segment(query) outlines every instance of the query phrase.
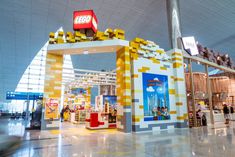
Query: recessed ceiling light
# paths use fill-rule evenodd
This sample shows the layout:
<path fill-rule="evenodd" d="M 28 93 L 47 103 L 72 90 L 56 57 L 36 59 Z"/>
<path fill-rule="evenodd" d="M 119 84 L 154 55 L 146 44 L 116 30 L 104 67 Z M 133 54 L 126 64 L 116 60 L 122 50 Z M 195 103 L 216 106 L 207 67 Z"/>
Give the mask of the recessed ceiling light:
<path fill-rule="evenodd" d="M 85 54 L 89 54 L 89 51 L 88 50 L 84 50 L 83 53 L 83 54 L 87 55 Z"/>

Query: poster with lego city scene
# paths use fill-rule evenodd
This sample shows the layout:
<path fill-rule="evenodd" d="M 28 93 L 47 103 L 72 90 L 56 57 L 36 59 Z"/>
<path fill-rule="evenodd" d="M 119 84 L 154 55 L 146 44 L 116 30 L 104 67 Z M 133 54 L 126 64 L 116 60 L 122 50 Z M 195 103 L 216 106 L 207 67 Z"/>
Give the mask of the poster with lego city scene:
<path fill-rule="evenodd" d="M 165 75 L 154 74 L 148 73 L 144 73 L 142 74 L 143 82 L 143 89 L 144 109 L 144 114 L 145 118 L 144 119 L 145 121 L 160 120 L 168 120 L 170 119 L 170 115 L 169 113 L 170 109 L 169 98 L 168 81 L 168 77 Z"/>

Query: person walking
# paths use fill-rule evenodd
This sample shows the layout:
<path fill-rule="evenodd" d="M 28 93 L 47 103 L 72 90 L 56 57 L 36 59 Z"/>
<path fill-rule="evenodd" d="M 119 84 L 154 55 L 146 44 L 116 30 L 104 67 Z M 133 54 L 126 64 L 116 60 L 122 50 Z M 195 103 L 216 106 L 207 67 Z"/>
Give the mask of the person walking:
<path fill-rule="evenodd" d="M 229 124 L 229 118 L 230 120 L 229 113 L 229 109 L 227 105 L 225 104 L 224 103 L 223 112 L 224 112 L 225 124 Z"/>
<path fill-rule="evenodd" d="M 231 120 L 233 120 L 233 117 L 234 109 L 232 105 L 230 108 Z"/>
<path fill-rule="evenodd" d="M 64 120 L 64 116 L 65 108 L 63 107 L 60 114 L 61 120 L 62 123 Z"/>

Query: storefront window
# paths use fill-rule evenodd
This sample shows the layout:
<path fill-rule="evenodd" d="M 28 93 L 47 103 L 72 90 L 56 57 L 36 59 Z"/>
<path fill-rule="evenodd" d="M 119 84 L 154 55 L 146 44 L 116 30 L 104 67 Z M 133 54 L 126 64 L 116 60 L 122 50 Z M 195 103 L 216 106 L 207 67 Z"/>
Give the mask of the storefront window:
<path fill-rule="evenodd" d="M 189 125 L 192 126 L 201 126 L 202 124 L 202 118 L 203 114 L 206 118 L 206 119 L 210 119 L 209 99 L 208 86 L 207 81 L 208 83 L 206 69 L 205 65 L 199 62 L 194 61 L 190 62 L 186 59 L 185 60 L 185 74 L 186 86 L 187 100 L 189 116 Z"/>

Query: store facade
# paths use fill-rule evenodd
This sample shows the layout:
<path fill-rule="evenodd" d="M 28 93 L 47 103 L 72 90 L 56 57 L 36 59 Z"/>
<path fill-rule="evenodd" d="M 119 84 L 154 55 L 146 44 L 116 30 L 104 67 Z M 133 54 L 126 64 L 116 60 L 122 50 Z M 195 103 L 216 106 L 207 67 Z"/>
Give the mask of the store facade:
<path fill-rule="evenodd" d="M 82 43 L 53 44 L 48 47 L 48 51 L 46 65 L 46 76 L 44 91 L 44 103 L 46 108 L 48 108 L 47 104 L 49 100 L 53 99 L 60 100 L 61 95 L 62 67 L 63 55 L 70 51 L 77 54 L 82 53 L 85 48 L 88 51 L 93 51 L 90 49 L 102 49 L 101 52 L 108 52 L 112 48 L 117 50 L 117 83 L 116 87 L 117 101 L 117 128 L 125 132 L 161 129 L 165 129 L 175 127 L 187 127 L 187 113 L 184 83 L 184 75 L 182 54 L 179 50 L 172 51 L 172 55 L 168 57 L 162 49 L 157 49 L 162 53 L 158 53 L 155 49 L 156 54 L 165 54 L 165 60 L 152 57 L 144 57 L 143 54 L 137 53 L 133 47 L 129 47 L 129 43 L 130 42 L 118 39 L 112 39 L 114 40 L 100 41 L 89 41 Z M 58 126 L 59 120 L 58 122 L 56 115 L 48 115 L 45 111 L 44 116 L 53 127 L 53 123 Z M 138 47 L 142 43 L 149 47 L 148 42 L 141 39 L 139 43 L 135 42 Z M 155 94 L 155 98 L 151 100 L 151 94 Z M 166 93 L 166 96 L 161 96 L 161 93 Z M 164 111 L 166 116 L 161 115 Z M 152 108 L 147 108 L 149 104 Z M 159 99 L 155 99 L 158 95 Z M 53 119 L 53 122 L 48 120 Z M 71 51 L 71 44 L 73 48 Z M 153 52 L 147 52 L 150 54 Z"/>
<path fill-rule="evenodd" d="M 134 132 L 180 128 L 188 128 L 188 118 L 190 121 L 190 126 L 198 126 L 196 117 L 197 107 L 195 104 L 206 104 L 208 111 L 207 118 L 213 125 L 214 121 L 213 108 L 213 102 L 217 99 L 212 96 L 225 93 L 216 87 L 220 84 L 217 78 L 209 77 L 208 69 L 211 67 L 218 67 L 231 73 L 235 73 L 228 60 L 226 62 L 229 67 L 223 65 L 219 66 L 209 59 L 201 58 L 192 54 L 190 55 L 183 49 L 173 49 L 167 52 L 152 41 L 145 40 L 141 38 L 136 38 L 130 41 L 125 40 L 125 31 L 120 29 L 107 29 L 103 32 L 97 31 L 97 20 L 93 11 L 88 10 L 74 13 L 74 32 L 66 32 L 60 31 L 57 36 L 52 31 L 50 34 L 49 45 L 47 49 L 44 90 L 43 107 L 42 129 L 57 129 L 60 123 L 59 118 L 59 106 L 64 103 L 61 101 L 62 89 L 63 57 L 68 54 L 70 55 L 104 53 L 116 52 L 116 90 L 112 89 L 116 95 L 117 99 L 117 115 L 115 120 L 117 129 L 124 132 Z M 97 128 L 101 128 L 107 123 L 99 118 L 107 113 L 100 113 L 97 111 L 90 111 L 90 115 L 86 118 L 87 128 L 91 129 L 95 129 L 93 125 L 94 121 L 91 117 L 96 117 L 95 124 Z M 193 62 L 202 63 L 205 73 L 195 73 L 192 69 Z M 89 106 L 90 92 L 89 93 L 86 100 L 86 105 Z"/>
<path fill-rule="evenodd" d="M 70 32 L 59 32 L 56 38 L 54 33 L 50 33 L 50 44 L 47 49 L 44 92 L 43 104 L 44 108 L 42 124 L 42 129 L 54 129 L 59 127 L 59 110 L 61 93 L 62 77 L 63 55 L 68 54 L 72 55 L 88 53 L 95 53 L 116 52 L 116 85 L 117 107 L 117 129 L 124 132 L 135 132 L 153 130 L 158 130 L 174 128 L 184 128 L 188 127 L 187 122 L 188 117 L 187 112 L 187 107 L 185 89 L 183 58 L 182 51 L 178 49 L 174 49 L 168 52 L 166 52 L 156 44 L 154 42 L 138 38 L 128 41 L 125 40 L 125 32 L 120 29 L 108 29 L 104 32 L 97 31 L 97 27 L 94 23 L 93 18 L 93 13 L 85 15 L 83 11 L 82 17 L 88 17 L 89 15 L 90 20 L 81 21 L 81 16 L 76 13 L 74 20 L 79 28 L 79 21 L 84 27 L 84 23 L 91 22 L 87 29 L 75 29 L 74 33 Z"/>

